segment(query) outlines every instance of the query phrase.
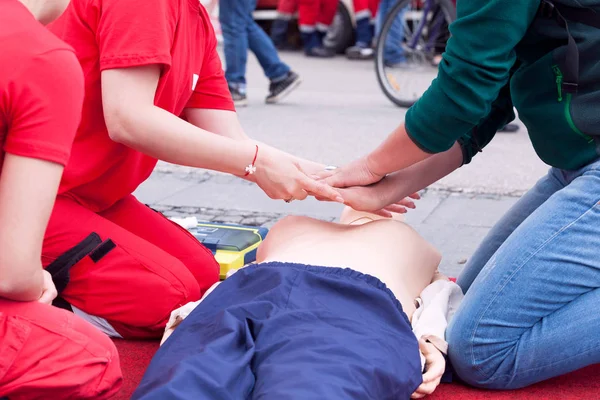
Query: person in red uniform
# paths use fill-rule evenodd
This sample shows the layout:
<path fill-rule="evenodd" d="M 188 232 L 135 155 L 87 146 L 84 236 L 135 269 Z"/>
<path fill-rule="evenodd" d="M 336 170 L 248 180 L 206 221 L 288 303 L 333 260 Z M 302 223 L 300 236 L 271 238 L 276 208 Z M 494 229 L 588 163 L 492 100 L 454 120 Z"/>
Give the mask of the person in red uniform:
<path fill-rule="evenodd" d="M 0 4 L 0 398 L 21 399 L 106 399 L 113 396 L 120 387 L 121 377 L 118 355 L 111 340 L 88 323 L 69 312 L 50 306 L 56 295 L 56 288 L 49 273 L 42 268 L 41 255 L 43 237 L 56 195 L 63 168 L 67 162 L 81 112 L 83 97 L 83 74 L 72 49 L 54 36 L 43 26 L 63 11 L 67 4 L 66 0 L 2 0 Z"/>
<path fill-rule="evenodd" d="M 325 46 L 323 42 L 329 28 L 335 17 L 337 9 L 340 0 L 281 0 L 278 4 L 277 10 L 278 16 L 273 22 L 271 30 L 271 38 L 278 49 L 287 49 L 287 35 L 289 23 L 296 11 L 298 12 L 298 22 L 306 55 L 313 57 L 329 58 L 335 55 L 334 50 Z"/>
<path fill-rule="evenodd" d="M 326 58 L 335 56 L 334 50 L 329 48 L 324 45 L 324 39 L 337 11 L 339 0 L 299 0 L 298 6 L 299 18 L 299 27 L 304 47 L 305 54 L 310 57 Z"/>
<path fill-rule="evenodd" d="M 373 58 L 374 52 L 372 48 L 372 43 L 375 31 L 374 22 L 379 6 L 379 0 L 353 0 L 356 25 L 356 42 L 354 46 L 349 47 L 346 51 L 347 58 L 353 60 L 363 60 Z"/>
<path fill-rule="evenodd" d="M 60 294 L 70 308 L 113 337 L 159 338 L 172 310 L 196 299 L 218 279 L 219 267 L 211 252 L 180 227 L 138 201 L 131 193 L 152 173 L 158 159 L 177 164 L 220 171 L 244 177 L 256 183 L 273 199 L 303 199 L 309 194 L 323 193 L 327 197 L 341 199 L 333 189 L 310 178 L 307 174 L 323 166 L 310 163 L 249 139 L 242 129 L 236 115 L 216 49 L 217 41 L 207 12 L 197 0 L 74 0 L 50 29 L 74 48 L 84 72 L 86 90 L 81 121 L 44 240 L 43 261 L 46 266 L 65 258 L 69 259 L 59 270 L 71 269 L 60 279 L 65 287 Z"/>

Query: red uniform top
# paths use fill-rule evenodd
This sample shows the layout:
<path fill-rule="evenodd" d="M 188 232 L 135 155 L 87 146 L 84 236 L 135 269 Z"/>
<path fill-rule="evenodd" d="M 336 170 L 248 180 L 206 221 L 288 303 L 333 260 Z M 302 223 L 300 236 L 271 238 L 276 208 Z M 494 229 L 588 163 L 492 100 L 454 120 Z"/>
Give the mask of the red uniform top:
<path fill-rule="evenodd" d="M 234 110 L 216 48 L 217 42 L 209 16 L 198 0 L 72 0 L 64 14 L 49 28 L 74 48 L 84 71 L 85 81 L 85 96 L 82 118 L 74 143 L 71 158 L 65 170 L 59 192 L 68 196 L 94 211 L 104 210 L 135 190 L 152 172 L 158 160 L 110 140 L 104 120 L 101 95 L 100 72 L 104 70 L 154 64 L 161 64 L 162 70 L 155 96 L 155 105 L 178 116 L 186 107 Z"/>
<path fill-rule="evenodd" d="M 52 35 L 46 28 L 33 18 L 32 14 L 17 0 L 5 0 L 0 3 L 0 170 L 1 172 L 5 152 L 17 155 L 45 160 L 65 165 L 68 160 L 71 147 L 80 118 L 83 96 L 83 77 L 80 66 L 71 48 Z"/>

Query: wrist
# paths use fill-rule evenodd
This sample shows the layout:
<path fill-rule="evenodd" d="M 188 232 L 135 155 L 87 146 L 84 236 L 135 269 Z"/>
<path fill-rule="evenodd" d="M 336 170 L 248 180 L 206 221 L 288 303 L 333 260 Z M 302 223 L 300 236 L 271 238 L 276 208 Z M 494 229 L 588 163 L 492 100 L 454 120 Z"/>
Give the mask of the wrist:
<path fill-rule="evenodd" d="M 380 158 L 373 153 L 371 153 L 366 156 L 365 160 L 365 164 L 368 170 L 373 176 L 377 176 L 382 178 L 386 176 L 390 172 L 394 171 L 387 171 L 384 167 L 379 160 Z"/>
<path fill-rule="evenodd" d="M 252 157 L 252 162 L 245 167 L 244 172 L 245 170 L 244 177 L 247 177 L 254 174 L 257 171 L 256 164 L 259 151 L 259 147 L 258 144 L 254 144 L 255 149 L 253 159 Z"/>
<path fill-rule="evenodd" d="M 402 172 L 396 172 L 386 176 L 384 183 L 385 187 L 383 188 L 385 193 L 387 196 L 385 200 L 392 204 L 400 201 L 407 197 L 409 194 L 413 193 L 408 190 L 407 185 L 407 180 L 405 176 L 403 176 Z"/>
<path fill-rule="evenodd" d="M 234 143 L 228 143 L 228 151 L 224 151 L 220 159 L 227 163 L 227 167 L 221 171 L 246 179 L 252 178 L 254 174 L 247 174 L 246 168 L 251 165 L 256 154 L 256 143 L 252 141 L 231 141 Z M 258 160 L 253 164 L 258 165 Z M 260 153 L 257 157 L 260 158 Z"/>

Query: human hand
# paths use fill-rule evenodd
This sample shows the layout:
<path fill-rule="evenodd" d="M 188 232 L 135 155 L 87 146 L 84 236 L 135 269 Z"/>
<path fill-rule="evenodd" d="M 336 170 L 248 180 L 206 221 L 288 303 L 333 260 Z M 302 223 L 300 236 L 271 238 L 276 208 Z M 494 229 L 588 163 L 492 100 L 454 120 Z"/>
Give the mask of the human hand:
<path fill-rule="evenodd" d="M 308 176 L 303 170 L 297 158 L 286 153 L 268 146 L 265 146 L 260 148 L 255 164 L 256 168 L 254 175 L 254 180 L 269 197 L 273 199 L 282 199 L 288 201 L 305 199 L 309 193 L 324 199 L 337 202 L 343 202 L 343 197 L 333 188 L 323 182 L 320 182 Z"/>
<path fill-rule="evenodd" d="M 397 200 L 397 193 L 393 190 L 397 183 L 390 181 L 390 175 L 377 183 L 367 186 L 356 186 L 337 190 L 344 199 L 344 204 L 358 211 L 370 212 L 388 218 L 392 216 L 392 213 L 398 213 L 402 214 L 406 213 L 408 208 L 412 209 L 417 208 L 413 200 L 421 199 L 419 193 L 413 193 L 404 198 Z M 324 201 L 328 200 L 316 195 L 317 200 Z"/>
<path fill-rule="evenodd" d="M 410 209 L 415 209 L 416 206 L 413 200 L 421 199 L 419 193 L 414 193 L 394 203 L 392 203 L 386 190 L 378 190 L 382 182 L 369 186 L 359 186 L 342 189 L 338 189 L 338 191 L 344 199 L 344 204 L 358 211 L 370 212 L 385 217 L 392 217 L 392 213 L 397 213 L 404 214 Z"/>
<path fill-rule="evenodd" d="M 419 399 L 431 394 L 432 394 L 439 384 L 445 371 L 445 360 L 443 354 L 432 344 L 421 338 L 419 341 L 419 348 L 425 359 L 425 371 L 423 375 L 423 381 L 422 383 L 411 396 L 412 399 Z"/>
<path fill-rule="evenodd" d="M 385 176 L 376 173 L 369 167 L 368 158 L 364 157 L 344 166 L 330 171 L 322 171 L 317 174 L 316 177 L 323 180 L 327 184 L 332 187 L 339 188 L 344 188 L 356 186 L 367 186 L 381 181 Z"/>
<path fill-rule="evenodd" d="M 312 161 L 298 156 L 283 152 L 263 142 L 255 141 L 260 147 L 261 151 L 266 148 L 283 153 L 287 155 L 297 162 L 300 168 L 303 172 L 309 176 L 315 175 L 322 171 L 324 171 L 327 166 L 321 163 Z"/>
<path fill-rule="evenodd" d="M 46 304 L 51 305 L 53 300 L 57 297 L 57 290 L 52 279 L 50 273 L 43 269 L 42 274 L 43 274 L 42 293 L 38 301 L 38 302 Z"/>

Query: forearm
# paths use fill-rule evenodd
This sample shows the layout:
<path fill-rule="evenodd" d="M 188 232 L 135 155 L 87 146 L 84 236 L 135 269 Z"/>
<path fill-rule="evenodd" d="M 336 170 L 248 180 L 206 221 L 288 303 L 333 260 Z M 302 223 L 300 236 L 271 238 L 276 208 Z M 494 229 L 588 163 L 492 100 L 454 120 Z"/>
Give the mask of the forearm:
<path fill-rule="evenodd" d="M 40 260 L 29 260 L 16 265 L 14 259 L 19 257 L 13 257 L 11 254 L 7 257 L 3 257 L 0 261 L 0 269 L 5 269 L 4 266 L 12 266 L 23 271 L 32 270 L 36 271 L 31 275 L 21 274 L 9 276 L 7 280 L 0 276 L 0 297 L 16 301 L 35 301 L 39 299 L 42 293 L 43 276 L 42 273 L 42 266 Z"/>
<path fill-rule="evenodd" d="M 243 176 L 245 167 L 253 160 L 255 152 L 255 145 L 247 140 L 236 140 L 209 132 L 193 125 L 158 107 L 149 105 L 140 106 L 138 110 L 124 110 L 111 125 L 111 137 L 117 141 L 151 156 L 171 163 L 199 168 L 204 168 Z"/>
<path fill-rule="evenodd" d="M 237 140 L 251 140 L 244 131 L 240 123 L 236 112 L 232 111 L 201 109 L 190 109 L 185 109 L 185 117 L 187 121 L 197 127 L 222 136 Z M 325 165 L 307 160 L 293 155 L 289 156 L 295 160 L 302 170 L 307 174 L 313 174 L 323 170 Z M 264 143 L 254 141 L 262 147 L 260 148 L 272 147 Z"/>
<path fill-rule="evenodd" d="M 325 169 L 327 165 L 312 161 L 287 153 L 298 165 L 299 165 L 301 169 L 305 174 L 310 175 L 315 174 Z M 265 143 L 257 141 L 254 141 L 262 147 L 268 148 L 280 151 Z"/>
<path fill-rule="evenodd" d="M 380 183 L 381 187 L 377 188 L 384 193 L 389 193 L 388 203 L 391 204 L 401 200 L 410 194 L 421 190 L 441 179 L 457 169 L 462 165 L 463 156 L 460 144 L 456 143 L 448 151 L 434 155 L 423 161 L 402 170 L 389 175 Z"/>
<path fill-rule="evenodd" d="M 226 137 L 237 140 L 249 140 L 249 138 L 242 128 L 236 112 L 223 110 L 189 108 L 185 110 L 184 115 L 187 121 L 198 128 Z"/>
<path fill-rule="evenodd" d="M 428 158 L 432 155 L 421 150 L 408 135 L 403 123 L 379 146 L 367 156 L 367 164 L 371 172 L 377 175 L 383 176 L 393 172 L 402 170 Z"/>
<path fill-rule="evenodd" d="M 0 179 L 0 296 L 19 301 L 30 301 L 39 299 L 42 292 L 43 278 L 42 274 L 41 253 L 44 235 L 54 202 L 62 171 L 62 165 L 36 159 L 6 154 Z"/>

